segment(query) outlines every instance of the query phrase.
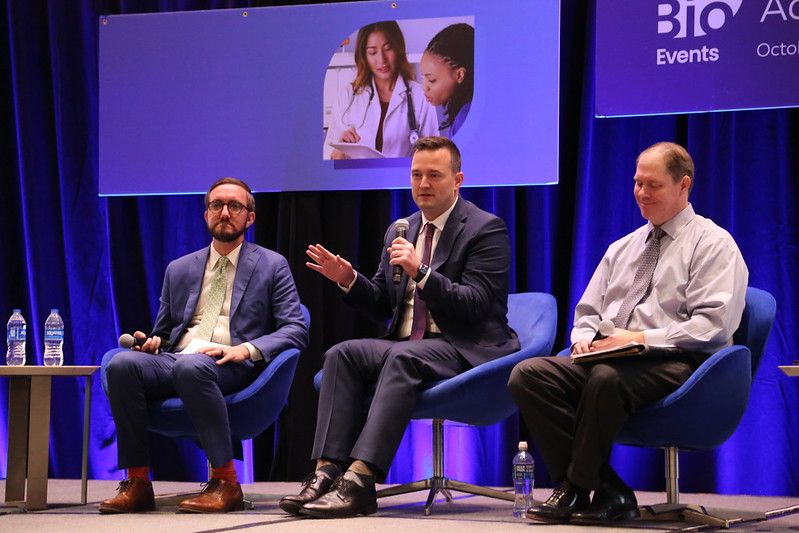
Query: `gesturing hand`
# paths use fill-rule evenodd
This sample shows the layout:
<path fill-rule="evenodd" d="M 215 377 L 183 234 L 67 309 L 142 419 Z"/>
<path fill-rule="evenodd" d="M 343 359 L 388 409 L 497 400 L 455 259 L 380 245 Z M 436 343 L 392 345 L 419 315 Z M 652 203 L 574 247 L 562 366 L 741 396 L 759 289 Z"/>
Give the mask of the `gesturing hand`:
<path fill-rule="evenodd" d="M 355 276 L 355 272 L 350 262 L 342 258 L 338 255 L 334 255 L 320 244 L 309 245 L 306 254 L 314 262 L 306 262 L 306 266 L 318 272 L 327 278 L 342 286 L 348 286 L 353 280 Z"/>

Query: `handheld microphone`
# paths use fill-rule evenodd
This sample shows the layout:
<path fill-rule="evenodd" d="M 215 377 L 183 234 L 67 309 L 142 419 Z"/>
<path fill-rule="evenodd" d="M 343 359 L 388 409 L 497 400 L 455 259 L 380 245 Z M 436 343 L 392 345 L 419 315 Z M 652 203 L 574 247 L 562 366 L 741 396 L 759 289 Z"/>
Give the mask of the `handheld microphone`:
<path fill-rule="evenodd" d="M 610 319 L 605 319 L 600 322 L 598 330 L 594 340 L 602 339 L 612 335 L 615 333 L 615 324 Z"/>
<path fill-rule="evenodd" d="M 121 348 L 131 349 L 135 346 L 142 346 L 146 340 L 146 338 L 139 338 L 127 333 L 125 333 L 120 336 L 118 343 Z"/>
<path fill-rule="evenodd" d="M 409 226 L 409 222 L 406 219 L 402 218 L 396 221 L 395 224 L 396 237 L 405 238 Z M 394 284 L 399 284 L 401 279 L 403 270 L 401 266 L 395 264 L 392 269 L 392 278 Z"/>

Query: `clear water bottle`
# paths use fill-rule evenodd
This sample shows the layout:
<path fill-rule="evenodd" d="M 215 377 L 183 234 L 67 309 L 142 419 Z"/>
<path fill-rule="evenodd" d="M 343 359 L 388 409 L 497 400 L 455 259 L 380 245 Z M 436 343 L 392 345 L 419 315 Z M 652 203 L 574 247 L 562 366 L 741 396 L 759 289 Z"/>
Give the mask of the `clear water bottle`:
<path fill-rule="evenodd" d="M 59 313 L 58 309 L 53 308 L 46 320 L 44 328 L 44 346 L 43 362 L 45 366 L 61 366 L 63 362 L 64 323 Z"/>
<path fill-rule="evenodd" d="M 19 309 L 14 309 L 12 314 L 7 323 L 7 344 L 6 365 L 11 366 L 20 366 L 25 364 L 26 358 L 26 349 L 25 345 L 26 339 L 26 322 Z"/>
<path fill-rule="evenodd" d="M 513 514 L 516 517 L 524 517 L 527 509 L 531 507 L 532 499 L 532 492 L 534 484 L 534 475 L 535 469 L 533 456 L 528 451 L 528 446 L 526 441 L 520 441 L 518 447 L 518 452 L 513 459 L 513 469 L 512 474 L 515 492 Z"/>

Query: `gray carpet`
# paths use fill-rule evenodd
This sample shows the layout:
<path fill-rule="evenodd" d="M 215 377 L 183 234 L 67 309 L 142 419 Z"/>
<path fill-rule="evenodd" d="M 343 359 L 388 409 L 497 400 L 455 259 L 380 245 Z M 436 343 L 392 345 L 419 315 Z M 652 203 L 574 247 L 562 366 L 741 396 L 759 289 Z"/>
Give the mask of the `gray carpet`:
<path fill-rule="evenodd" d="M 244 486 L 245 496 L 253 502 L 255 509 L 220 515 L 176 514 L 177 503 L 188 493 L 197 492 L 200 487 L 198 483 L 154 482 L 157 498 L 157 511 L 133 515 L 101 515 L 95 510 L 99 500 L 115 495 L 116 481 L 89 481 L 88 505 L 80 506 L 80 480 L 50 480 L 48 498 L 50 506 L 47 510 L 23 513 L 15 505 L 0 505 L 0 531 L 70 532 L 105 531 L 120 533 L 163 531 L 167 533 L 194 532 L 226 532 L 267 530 L 292 533 L 345 531 L 386 533 L 401 532 L 440 532 L 475 533 L 527 531 L 532 527 L 547 527 L 547 533 L 573 532 L 598 529 L 604 532 L 621 531 L 663 531 L 690 530 L 692 524 L 673 522 L 633 521 L 602 527 L 539 524 L 512 516 L 510 502 L 456 493 L 451 504 L 441 500 L 434 505 L 431 516 L 423 516 L 423 506 L 427 494 L 421 492 L 381 499 L 379 511 L 373 516 L 339 520 L 315 520 L 288 516 L 276 506 L 281 495 L 297 492 L 299 483 L 257 483 Z M 706 506 L 765 511 L 799 506 L 799 498 L 724 496 L 704 494 L 684 494 L 680 499 L 685 503 L 701 503 Z M 759 522 L 734 525 L 737 531 L 799 531 L 799 514 L 791 514 Z M 663 493 L 637 492 L 639 504 L 648 505 L 665 501 Z M 536 489 L 535 496 L 541 500 L 549 496 L 550 489 Z M 5 482 L 0 480 L 0 493 L 4 494 Z"/>

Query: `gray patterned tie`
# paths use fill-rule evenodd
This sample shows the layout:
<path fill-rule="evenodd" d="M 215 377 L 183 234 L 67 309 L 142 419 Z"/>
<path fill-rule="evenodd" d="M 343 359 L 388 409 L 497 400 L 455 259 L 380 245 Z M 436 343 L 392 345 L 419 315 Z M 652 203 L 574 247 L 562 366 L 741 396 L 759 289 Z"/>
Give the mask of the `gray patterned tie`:
<path fill-rule="evenodd" d="M 660 249 L 660 241 L 665 232 L 659 227 L 655 226 L 650 233 L 648 242 L 642 254 L 640 263 L 635 275 L 632 285 L 617 314 L 613 321 L 617 328 L 627 329 L 631 314 L 635 307 L 639 304 L 649 291 L 654 271 L 658 261 Z"/>
<path fill-rule="evenodd" d="M 201 320 L 194 337 L 195 339 L 210 341 L 212 337 L 215 326 L 220 314 L 225 297 L 227 285 L 227 277 L 226 272 L 229 261 L 227 257 L 221 256 L 215 266 L 214 273 L 211 282 L 206 303 L 204 307 Z"/>

